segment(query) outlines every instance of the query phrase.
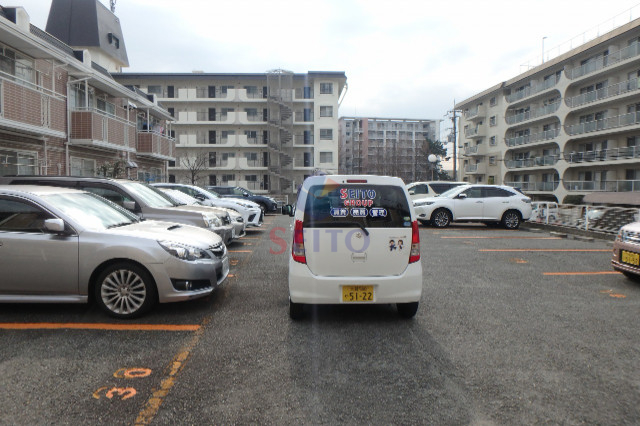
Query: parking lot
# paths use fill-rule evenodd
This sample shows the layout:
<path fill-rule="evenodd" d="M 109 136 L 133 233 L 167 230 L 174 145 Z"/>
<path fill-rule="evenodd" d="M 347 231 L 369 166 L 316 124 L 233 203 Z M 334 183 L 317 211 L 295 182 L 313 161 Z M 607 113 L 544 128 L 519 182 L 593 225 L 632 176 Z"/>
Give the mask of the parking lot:
<path fill-rule="evenodd" d="M 611 243 L 560 238 L 546 232 L 512 231 L 480 225 L 454 225 L 443 230 L 420 226 L 424 289 L 417 317 L 403 321 L 390 305 L 320 306 L 305 320 L 293 323 L 288 316 L 287 265 L 291 235 L 289 216 L 268 215 L 263 228 L 247 231 L 247 236 L 229 246 L 231 269 L 226 283 L 208 298 L 181 303 L 160 305 L 142 319 L 121 322 L 107 317 L 94 305 L 0 305 L 0 351 L 0 424 L 219 424 L 223 423 L 312 424 L 501 424 L 542 423 L 637 424 L 640 420 L 640 375 L 636 367 L 640 354 L 640 285 L 611 270 Z"/>

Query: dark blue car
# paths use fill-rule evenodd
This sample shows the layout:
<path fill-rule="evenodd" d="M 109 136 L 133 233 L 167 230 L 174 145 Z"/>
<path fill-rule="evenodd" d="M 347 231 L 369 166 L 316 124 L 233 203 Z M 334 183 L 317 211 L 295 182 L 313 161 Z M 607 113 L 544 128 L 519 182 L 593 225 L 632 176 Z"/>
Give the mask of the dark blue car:
<path fill-rule="evenodd" d="M 214 192 L 223 197 L 247 199 L 260 205 L 261 208 L 264 213 L 277 211 L 277 202 L 272 198 L 267 196 L 255 194 L 245 188 L 234 186 L 208 186 L 207 189 Z"/>

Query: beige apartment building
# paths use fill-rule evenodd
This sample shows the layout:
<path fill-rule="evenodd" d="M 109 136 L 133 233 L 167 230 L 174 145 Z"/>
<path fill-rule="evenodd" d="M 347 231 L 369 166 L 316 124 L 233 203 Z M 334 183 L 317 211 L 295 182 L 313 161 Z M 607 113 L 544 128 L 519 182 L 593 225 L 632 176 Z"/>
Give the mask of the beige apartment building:
<path fill-rule="evenodd" d="M 635 20 L 521 74 L 510 80 L 496 85 L 456 105 L 461 112 L 458 141 L 460 175 L 465 181 L 515 186 L 536 199 L 564 202 L 593 192 L 640 194 L 640 20 Z"/>
<path fill-rule="evenodd" d="M 21 7 L 0 7 L 0 175 L 73 175 L 92 176 L 117 173 L 119 177 L 147 180 L 163 180 L 167 173 L 168 161 L 174 159 L 174 141 L 169 137 L 170 115 L 153 98 L 144 93 L 133 91 L 114 81 L 108 73 L 129 65 L 118 18 L 97 0 L 52 0 L 46 32 L 32 25 L 27 11 Z M 72 5 L 76 14 L 72 17 L 68 11 Z M 80 25 L 83 31 L 76 31 Z"/>
<path fill-rule="evenodd" d="M 339 121 L 340 129 L 340 150 L 339 167 L 340 173 L 349 174 L 367 174 L 396 176 L 402 178 L 406 183 L 422 180 L 429 180 L 431 164 L 427 160 L 429 154 L 427 139 L 437 142 L 440 131 L 441 120 L 393 118 L 341 117 Z"/>
<path fill-rule="evenodd" d="M 194 179 L 198 185 L 238 185 L 259 193 L 286 195 L 294 194 L 299 184 L 317 169 L 330 173 L 338 172 L 338 109 L 342 98 L 346 92 L 346 76 L 344 72 L 318 72 L 298 73 L 282 70 L 275 70 L 264 73 L 246 74 L 215 74 L 199 72 L 158 74 L 152 73 L 126 73 L 114 74 L 114 78 L 122 84 L 135 87 L 156 96 L 174 117 L 173 129 L 176 142 L 176 160 L 169 169 L 169 181 L 191 183 Z"/>

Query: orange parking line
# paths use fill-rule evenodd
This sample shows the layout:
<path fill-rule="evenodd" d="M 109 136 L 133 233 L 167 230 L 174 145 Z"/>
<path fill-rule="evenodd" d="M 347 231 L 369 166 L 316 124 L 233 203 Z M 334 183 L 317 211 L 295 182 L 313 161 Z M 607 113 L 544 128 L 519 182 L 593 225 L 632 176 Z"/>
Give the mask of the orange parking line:
<path fill-rule="evenodd" d="M 227 252 L 232 253 L 252 253 L 252 250 L 230 250 Z"/>
<path fill-rule="evenodd" d="M 558 276 L 579 275 L 601 275 L 620 274 L 620 272 L 614 271 L 592 271 L 590 272 L 547 272 L 543 273 L 543 275 L 548 276 Z"/>
<path fill-rule="evenodd" d="M 611 249 L 480 249 L 479 252 L 611 252 Z"/>
<path fill-rule="evenodd" d="M 119 324 L 97 323 L 0 323 L 0 329 L 15 330 L 28 330 L 51 329 L 69 329 L 92 330 L 105 330 L 128 331 L 196 331 L 200 329 L 201 325 L 181 325 L 159 324 Z"/>
<path fill-rule="evenodd" d="M 462 236 L 445 236 L 439 238 L 444 239 L 532 239 L 551 240 L 555 240 L 562 239 L 559 237 L 536 237 L 528 236 L 524 237 L 520 236 L 466 236 L 468 237 Z"/>

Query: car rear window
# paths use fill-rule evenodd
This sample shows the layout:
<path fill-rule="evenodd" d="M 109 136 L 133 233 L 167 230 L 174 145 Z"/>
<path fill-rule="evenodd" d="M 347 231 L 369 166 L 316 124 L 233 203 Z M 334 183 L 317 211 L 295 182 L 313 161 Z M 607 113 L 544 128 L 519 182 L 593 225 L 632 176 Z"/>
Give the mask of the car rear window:
<path fill-rule="evenodd" d="M 379 228 L 411 227 L 411 217 L 409 204 L 403 188 L 397 186 L 381 185 L 318 185 L 310 187 L 305 205 L 303 227 L 354 227 L 359 226 Z"/>

